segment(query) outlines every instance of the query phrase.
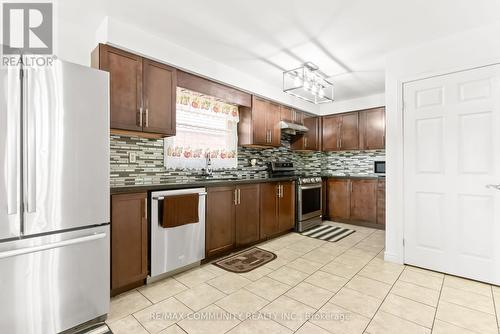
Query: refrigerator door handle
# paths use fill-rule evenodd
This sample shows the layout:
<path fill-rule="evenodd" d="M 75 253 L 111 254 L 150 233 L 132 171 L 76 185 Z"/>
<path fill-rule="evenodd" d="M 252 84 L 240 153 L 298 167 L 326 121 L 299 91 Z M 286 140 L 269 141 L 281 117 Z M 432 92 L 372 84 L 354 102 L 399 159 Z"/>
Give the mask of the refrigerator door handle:
<path fill-rule="evenodd" d="M 43 251 L 63 247 L 101 239 L 105 238 L 107 234 L 104 232 L 76 238 L 62 241 L 43 245 L 24 248 L 0 252 L 0 259 L 23 255 Z"/>
<path fill-rule="evenodd" d="M 36 115 L 30 111 L 30 102 L 29 98 L 30 92 L 30 81 L 29 72 L 27 69 L 24 73 L 23 111 L 24 125 L 24 149 L 25 153 L 24 162 L 26 171 L 25 188 L 25 206 L 27 214 L 36 212 Z"/>

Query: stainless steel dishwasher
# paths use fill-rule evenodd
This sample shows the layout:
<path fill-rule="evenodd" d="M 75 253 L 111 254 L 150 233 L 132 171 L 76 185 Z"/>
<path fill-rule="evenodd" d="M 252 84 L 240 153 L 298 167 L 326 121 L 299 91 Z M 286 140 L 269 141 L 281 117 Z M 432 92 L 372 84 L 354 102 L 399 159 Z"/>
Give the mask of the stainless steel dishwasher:
<path fill-rule="evenodd" d="M 206 188 L 190 188 L 186 189 L 152 192 L 151 197 L 151 261 L 149 282 L 176 272 L 180 269 L 199 262 L 205 258 L 205 218 Z"/>

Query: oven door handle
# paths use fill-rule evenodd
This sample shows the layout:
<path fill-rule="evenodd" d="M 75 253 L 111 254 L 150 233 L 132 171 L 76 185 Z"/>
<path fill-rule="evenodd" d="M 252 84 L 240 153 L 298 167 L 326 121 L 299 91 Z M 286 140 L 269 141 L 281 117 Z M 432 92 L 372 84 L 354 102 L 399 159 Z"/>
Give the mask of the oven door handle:
<path fill-rule="evenodd" d="M 320 188 L 323 186 L 320 184 L 318 185 L 302 186 L 300 186 L 300 189 L 302 190 L 315 189 Z"/>

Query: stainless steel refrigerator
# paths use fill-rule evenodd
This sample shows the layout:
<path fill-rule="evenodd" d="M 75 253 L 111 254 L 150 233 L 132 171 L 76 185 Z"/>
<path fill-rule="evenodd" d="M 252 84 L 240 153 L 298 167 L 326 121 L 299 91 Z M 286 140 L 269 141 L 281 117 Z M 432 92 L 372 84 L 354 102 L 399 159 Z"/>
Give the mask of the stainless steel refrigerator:
<path fill-rule="evenodd" d="M 109 95 L 108 73 L 57 60 L 52 65 L 37 67 L 12 67 L 0 69 L 0 332 L 12 334 L 57 333 L 106 315 L 109 308 L 109 220 Z"/>

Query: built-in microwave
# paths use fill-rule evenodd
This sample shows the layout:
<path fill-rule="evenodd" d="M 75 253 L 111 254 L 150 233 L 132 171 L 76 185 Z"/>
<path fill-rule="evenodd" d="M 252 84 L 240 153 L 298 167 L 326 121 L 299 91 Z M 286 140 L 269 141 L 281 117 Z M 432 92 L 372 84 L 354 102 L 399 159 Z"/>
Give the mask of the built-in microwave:
<path fill-rule="evenodd" d="M 385 161 L 374 161 L 374 173 L 377 174 L 384 174 L 385 176 L 386 170 L 385 165 Z"/>

